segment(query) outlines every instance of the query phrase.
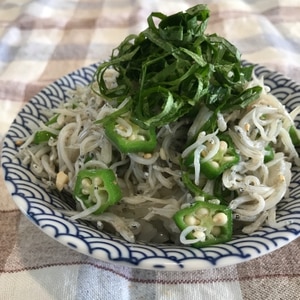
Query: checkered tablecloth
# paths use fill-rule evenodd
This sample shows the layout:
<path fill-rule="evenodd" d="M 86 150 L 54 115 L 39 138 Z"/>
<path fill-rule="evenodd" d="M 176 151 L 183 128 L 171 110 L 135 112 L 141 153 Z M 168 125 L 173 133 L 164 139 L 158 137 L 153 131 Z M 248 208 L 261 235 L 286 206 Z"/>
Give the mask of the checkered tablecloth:
<path fill-rule="evenodd" d="M 107 263 L 80 254 L 58 243 L 47 236 L 22 215 L 11 199 L 4 184 L 3 178 L 0 173 L 0 300 L 29 299 L 71 299 L 125 299 L 173 299 L 207 300 L 270 299 L 300 299 L 300 239 L 272 253 L 248 262 L 221 268 L 187 272 L 146 271 Z M 0 139 L 2 139 L 19 110 L 31 97 L 48 84 L 74 70 L 108 58 L 112 49 L 116 46 L 130 33 L 137 33 L 146 27 L 146 18 L 153 11 L 160 11 L 168 14 L 183 10 L 200 2 L 197 1 L 144 0 L 31 0 L 0 0 Z M 221 0 L 219 1 L 201 1 L 208 4 L 211 11 L 208 31 L 224 36 L 237 46 L 243 54 L 243 58 L 251 62 L 261 64 L 286 76 L 300 82 L 300 2 L 295 0 L 278 1 L 262 0 Z"/>

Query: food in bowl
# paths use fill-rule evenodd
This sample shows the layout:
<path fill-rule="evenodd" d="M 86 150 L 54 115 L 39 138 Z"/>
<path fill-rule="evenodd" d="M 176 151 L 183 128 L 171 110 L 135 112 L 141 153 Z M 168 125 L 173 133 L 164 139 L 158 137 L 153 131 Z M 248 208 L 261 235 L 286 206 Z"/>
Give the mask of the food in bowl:
<path fill-rule="evenodd" d="M 290 180 L 292 163 L 299 166 L 299 158 L 295 147 L 299 144 L 299 134 L 294 121 L 300 109 L 290 112 L 273 96 L 264 84 L 263 78 L 256 78 L 253 73 L 253 66 L 245 65 L 236 47 L 218 35 L 205 33 L 209 12 L 205 5 L 198 5 L 182 12 L 169 16 L 158 13 L 151 14 L 148 19 L 149 27 L 138 35 L 130 35 L 112 53 L 110 60 L 100 64 L 90 85 L 78 88 L 58 107 L 50 111 L 48 120 L 32 130 L 32 134 L 21 142 L 19 156 L 24 164 L 51 189 L 64 190 L 72 194 L 79 210 L 63 212 L 72 220 L 85 219 L 95 223 L 99 229 L 119 235 L 129 242 L 139 241 L 188 245 L 199 248 L 229 241 L 234 231 L 241 230 L 245 233 L 252 233 L 265 223 L 273 227 L 287 225 L 287 221 L 276 222 L 276 206 L 287 193 Z"/>

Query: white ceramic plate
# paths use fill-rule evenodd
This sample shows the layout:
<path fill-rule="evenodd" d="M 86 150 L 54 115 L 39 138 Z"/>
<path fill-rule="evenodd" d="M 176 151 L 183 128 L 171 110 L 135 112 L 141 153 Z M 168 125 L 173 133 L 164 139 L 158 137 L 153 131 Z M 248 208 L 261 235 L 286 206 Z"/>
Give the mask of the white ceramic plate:
<path fill-rule="evenodd" d="M 145 269 L 166 270 L 191 270 L 218 267 L 244 262 L 271 252 L 289 243 L 300 236 L 300 169 L 294 167 L 289 198 L 282 201 L 278 207 L 278 220 L 293 220 L 294 222 L 288 226 L 278 229 L 266 226 L 249 236 L 245 235 L 234 236 L 233 240 L 228 243 L 201 249 L 168 245 L 152 245 L 140 243 L 131 244 L 119 238 L 100 232 L 84 222 L 71 221 L 52 207 L 65 208 L 75 207 L 71 197 L 66 194 L 52 194 L 45 190 L 43 186 L 27 168 L 21 165 L 16 156 L 18 150 L 15 141 L 30 134 L 30 129 L 41 120 L 46 121 L 46 117 L 42 113 L 43 109 L 57 107 L 59 103 L 65 99 L 67 91 L 81 85 L 87 85 L 91 80 L 98 65 L 92 65 L 81 69 L 61 78 L 38 93 L 22 110 L 17 116 L 5 137 L 1 159 L 6 185 L 13 199 L 23 213 L 44 232 L 62 244 L 82 253 L 104 261 Z M 300 86 L 296 83 L 277 73 L 272 72 L 262 66 L 256 66 L 255 71 L 258 76 L 264 76 L 265 82 L 271 89 L 273 94 L 279 98 L 286 106 L 289 111 L 300 104 Z"/>

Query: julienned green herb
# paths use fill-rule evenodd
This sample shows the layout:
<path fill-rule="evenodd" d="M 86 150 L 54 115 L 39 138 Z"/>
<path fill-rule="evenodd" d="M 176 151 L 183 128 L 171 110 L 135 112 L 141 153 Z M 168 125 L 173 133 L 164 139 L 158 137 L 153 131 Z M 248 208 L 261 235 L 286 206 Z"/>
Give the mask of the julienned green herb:
<path fill-rule="evenodd" d="M 251 79 L 253 66 L 243 66 L 240 53 L 237 48 L 224 38 L 214 34 L 205 34 L 210 13 L 207 6 L 200 4 L 189 9 L 185 12 L 180 12 L 170 16 L 159 13 L 152 13 L 148 18 L 148 27 L 138 35 L 129 35 L 113 52 L 109 61 L 101 64 L 96 73 L 96 78 L 101 96 L 109 101 L 113 100 L 120 104 L 125 98 L 130 99 L 130 105 L 127 106 L 130 111 L 132 120 L 146 127 L 151 126 L 158 127 L 173 122 L 186 115 L 195 114 L 202 102 L 214 113 L 214 119 L 218 112 L 227 112 L 246 107 L 249 103 L 258 98 L 262 88 L 258 86 L 245 89 L 245 84 Z M 105 71 L 110 68 L 116 70 L 119 74 L 116 87 L 108 89 L 104 81 Z M 213 131 L 215 127 L 215 122 L 211 122 L 209 131 Z M 155 21 L 159 21 L 158 26 Z"/>

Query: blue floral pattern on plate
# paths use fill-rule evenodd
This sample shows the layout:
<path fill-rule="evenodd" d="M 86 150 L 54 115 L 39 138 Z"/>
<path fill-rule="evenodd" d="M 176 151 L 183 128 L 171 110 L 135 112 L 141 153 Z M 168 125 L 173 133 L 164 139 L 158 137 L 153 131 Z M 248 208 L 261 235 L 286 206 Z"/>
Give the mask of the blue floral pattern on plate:
<path fill-rule="evenodd" d="M 1 161 L 6 185 L 19 209 L 35 224 L 45 233 L 59 242 L 79 252 L 101 260 L 145 269 L 164 270 L 191 270 L 218 267 L 244 262 L 271 252 L 287 244 L 300 236 L 300 175 L 299 168 L 294 167 L 289 197 L 280 202 L 277 213 L 279 221 L 288 220 L 294 220 L 291 224 L 282 228 L 278 229 L 265 226 L 251 235 L 243 235 L 235 236 L 230 242 L 201 249 L 170 245 L 155 245 L 139 243 L 132 244 L 125 241 L 120 238 L 101 232 L 84 222 L 70 220 L 55 208 L 65 208 L 70 209 L 74 204 L 72 198 L 66 193 L 55 193 L 47 191 L 43 185 L 25 166 L 21 165 L 16 155 L 18 151 L 15 141 L 30 134 L 30 128 L 37 126 L 40 120 L 47 121 L 46 117 L 42 112 L 45 108 L 50 109 L 56 107 L 67 98 L 67 92 L 79 86 L 90 84 L 98 64 L 94 64 L 76 71 L 59 79 L 44 89 L 29 101 L 18 115 L 12 124 L 4 140 Z M 274 95 L 281 100 L 288 110 L 292 110 L 300 104 L 300 85 L 278 73 L 269 70 L 262 66 L 255 66 L 255 72 L 257 76 L 264 76 L 266 85 L 270 87 Z"/>

